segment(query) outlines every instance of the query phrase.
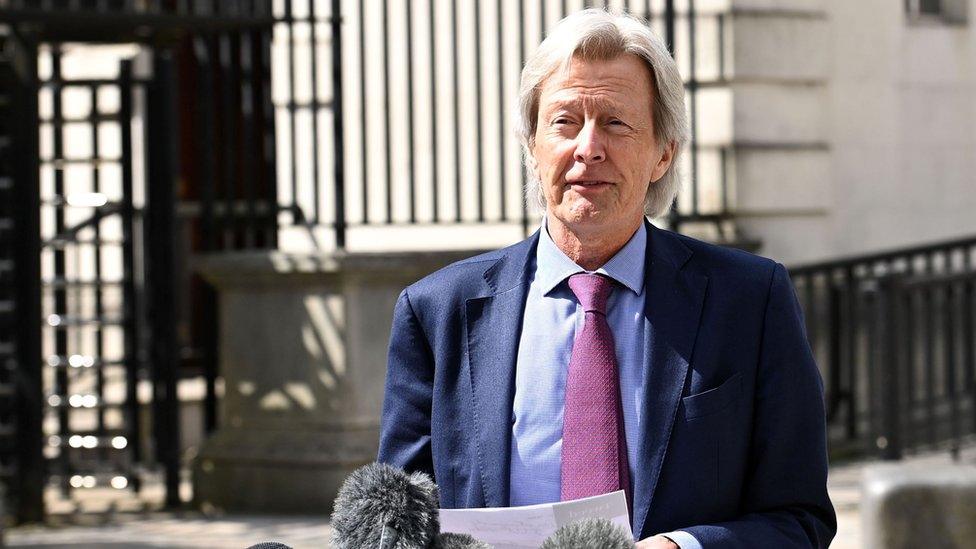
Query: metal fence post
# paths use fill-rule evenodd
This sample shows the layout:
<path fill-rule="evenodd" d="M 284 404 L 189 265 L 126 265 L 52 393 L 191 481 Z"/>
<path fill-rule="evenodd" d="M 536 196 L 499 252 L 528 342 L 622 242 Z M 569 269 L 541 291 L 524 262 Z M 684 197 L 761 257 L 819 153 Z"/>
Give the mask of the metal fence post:
<path fill-rule="evenodd" d="M 964 376 L 964 393 L 968 393 L 970 406 L 971 432 L 976 432 L 976 352 L 974 352 L 974 344 L 976 344 L 976 331 L 974 331 L 974 315 L 976 315 L 976 302 L 973 297 L 976 293 L 976 275 L 971 275 L 970 279 L 963 281 L 962 294 L 962 306 L 961 339 L 963 343 L 963 352 L 962 356 Z"/>
<path fill-rule="evenodd" d="M 40 211 L 37 45 L 18 33 L 7 38 L 11 62 L 18 84 L 12 92 L 12 165 L 16 239 L 13 280 L 17 290 L 15 307 L 18 315 L 16 326 L 16 399 L 18 444 L 16 460 L 17 473 L 12 492 L 16 499 L 15 520 L 19 523 L 43 521 L 45 512 L 43 492 L 46 481 L 46 465 L 42 450 L 43 393 L 41 323 L 41 244 Z"/>
<path fill-rule="evenodd" d="M 171 52 L 157 50 L 153 57 L 153 76 L 146 92 L 147 116 L 146 132 L 148 149 L 147 168 L 146 245 L 147 264 L 148 320 L 151 331 L 150 359 L 153 384 L 153 424 L 157 458 L 164 466 L 166 493 L 166 505 L 172 507 L 180 505 L 179 488 L 180 458 L 179 407 L 176 391 L 178 362 L 176 327 L 177 318 L 174 295 L 175 289 L 175 210 L 177 170 L 176 142 L 178 131 L 175 107 L 177 74 Z"/>
<path fill-rule="evenodd" d="M 666 0 L 664 13 L 665 33 L 665 41 L 673 58 L 675 55 L 675 22 L 676 16 L 674 0 Z M 669 228 L 674 231 L 680 231 L 681 227 L 681 216 L 678 207 L 678 199 L 676 195 L 670 206 L 668 214 L 668 220 Z"/>
<path fill-rule="evenodd" d="M 342 79 L 342 40 L 341 33 L 342 21 L 340 0 L 332 0 L 331 6 L 332 74 L 332 89 L 334 161 L 335 209 L 335 228 L 336 248 L 341 250 L 345 248 L 346 240 L 345 198 L 344 185 L 344 140 L 343 109 L 342 96 L 343 92 Z"/>
<path fill-rule="evenodd" d="M 874 344 L 880 355 L 876 379 L 879 388 L 880 406 L 880 427 L 876 442 L 883 460 L 897 460 L 902 458 L 902 443 L 900 419 L 900 368 L 899 341 L 903 340 L 904 334 L 898 332 L 904 324 L 901 320 L 901 303 L 902 289 L 899 278 L 889 276 L 881 279 L 878 287 L 876 311 L 881 315 L 878 323 L 877 338 Z"/>
<path fill-rule="evenodd" d="M 828 289 L 827 293 L 828 301 L 828 314 L 829 322 L 828 331 L 829 343 L 827 351 L 828 355 L 828 373 L 827 414 L 831 421 L 840 410 L 840 405 L 844 398 L 844 392 L 842 388 L 843 378 L 843 359 L 841 342 L 844 336 L 844 322 L 842 304 L 843 292 L 832 276 L 828 275 Z"/>

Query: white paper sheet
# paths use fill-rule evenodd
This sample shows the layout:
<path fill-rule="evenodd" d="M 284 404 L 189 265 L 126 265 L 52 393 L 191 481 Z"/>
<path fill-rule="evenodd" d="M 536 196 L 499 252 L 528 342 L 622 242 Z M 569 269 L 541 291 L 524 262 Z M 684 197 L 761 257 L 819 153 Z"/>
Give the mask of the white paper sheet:
<path fill-rule="evenodd" d="M 605 518 L 631 533 L 625 493 L 621 490 L 612 493 L 571 501 L 519 507 L 476 509 L 441 509 L 439 513 L 442 532 L 466 533 L 499 549 L 538 549 L 544 541 L 560 527 L 585 518 Z"/>

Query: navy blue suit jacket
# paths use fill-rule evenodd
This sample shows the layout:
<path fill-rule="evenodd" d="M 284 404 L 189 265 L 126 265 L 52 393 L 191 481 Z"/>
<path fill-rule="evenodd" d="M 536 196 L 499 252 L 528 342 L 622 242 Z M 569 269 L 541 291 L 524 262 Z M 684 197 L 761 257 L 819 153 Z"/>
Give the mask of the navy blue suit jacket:
<path fill-rule="evenodd" d="M 632 524 L 639 538 L 683 528 L 707 547 L 826 547 L 836 531 L 835 515 L 826 491 L 827 462 L 822 382 L 805 336 L 802 315 L 785 269 L 771 260 L 702 242 L 644 224 L 649 232 L 645 272 L 646 396 L 637 470 L 630 472 L 634 482 Z M 444 508 L 507 507 L 515 364 L 528 283 L 527 271 L 538 240 L 538 233 L 519 244 L 450 265 L 403 290 L 395 307 L 383 409 L 379 461 L 434 475 Z"/>

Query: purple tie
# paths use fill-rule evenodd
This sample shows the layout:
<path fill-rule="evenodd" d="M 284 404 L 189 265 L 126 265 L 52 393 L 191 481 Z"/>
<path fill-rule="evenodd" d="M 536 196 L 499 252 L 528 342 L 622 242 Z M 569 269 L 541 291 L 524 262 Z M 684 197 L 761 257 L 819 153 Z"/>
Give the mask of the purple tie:
<path fill-rule="evenodd" d="M 585 314 L 583 327 L 574 341 L 566 385 L 561 466 L 561 497 L 563 501 L 603 494 L 621 489 L 629 490 L 629 480 L 616 359 L 612 334 L 606 318 L 607 300 L 613 288 L 613 280 L 600 275 L 580 273 L 569 277 L 568 284 L 578 299 Z"/>

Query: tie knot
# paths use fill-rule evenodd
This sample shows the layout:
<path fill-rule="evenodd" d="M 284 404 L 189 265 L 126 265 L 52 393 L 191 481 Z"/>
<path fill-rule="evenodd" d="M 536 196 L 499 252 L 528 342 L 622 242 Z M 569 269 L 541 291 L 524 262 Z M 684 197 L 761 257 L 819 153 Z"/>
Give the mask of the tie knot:
<path fill-rule="evenodd" d="M 569 276 L 568 285 L 575 295 L 585 312 L 598 312 L 606 316 L 607 300 L 613 289 L 613 280 L 600 274 L 579 273 Z"/>

